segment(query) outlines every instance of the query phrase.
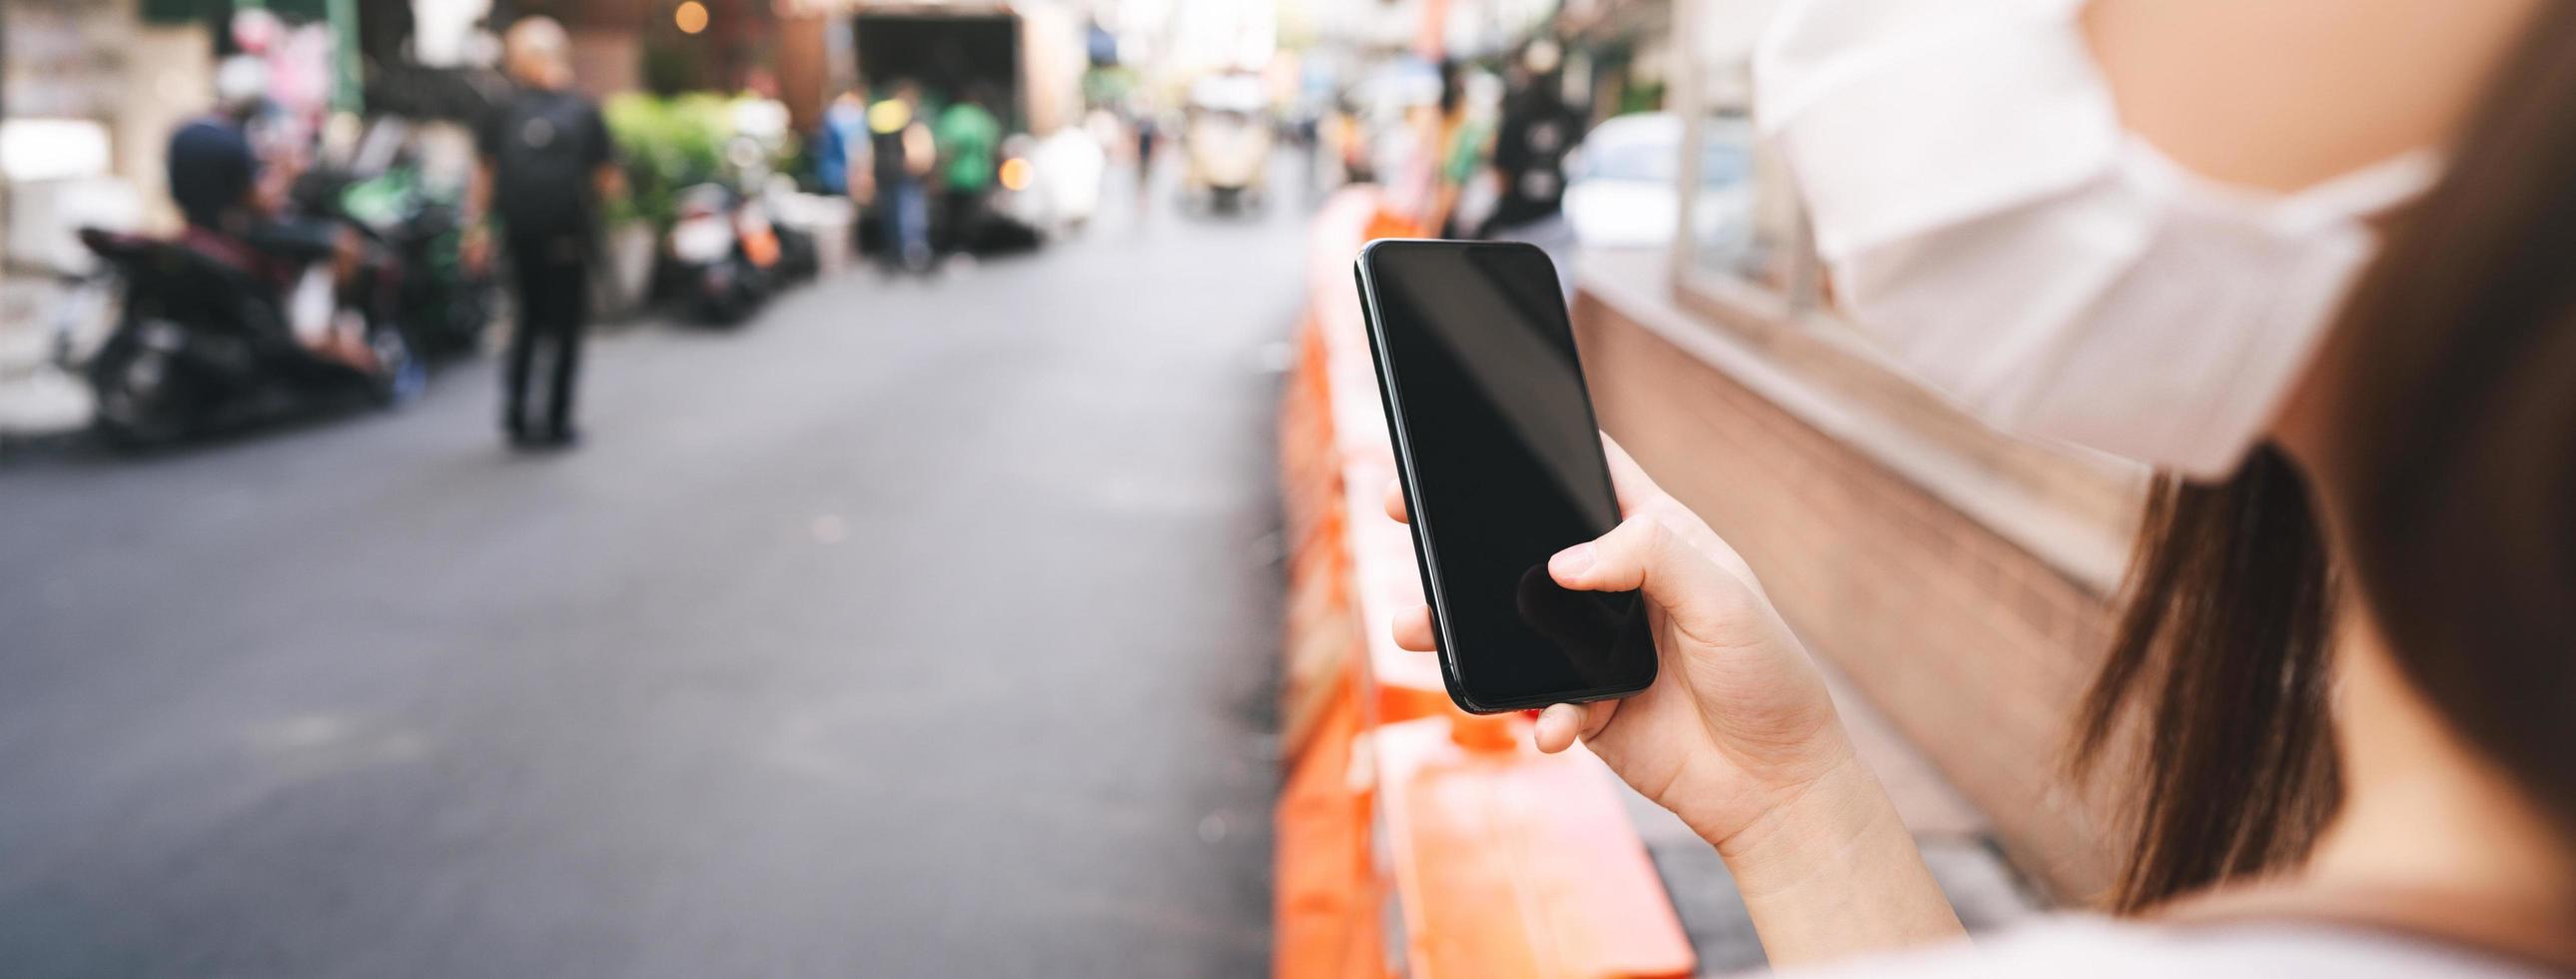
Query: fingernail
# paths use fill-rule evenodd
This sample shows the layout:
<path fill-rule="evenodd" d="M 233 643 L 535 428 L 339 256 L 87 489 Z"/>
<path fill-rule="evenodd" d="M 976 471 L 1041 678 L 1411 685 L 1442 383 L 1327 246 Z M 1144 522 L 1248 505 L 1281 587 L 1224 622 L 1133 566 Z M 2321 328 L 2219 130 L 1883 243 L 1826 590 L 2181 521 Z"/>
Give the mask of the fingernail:
<path fill-rule="evenodd" d="M 1587 542 L 1557 553 L 1550 561 L 1551 574 L 1561 578 L 1578 575 L 1590 569 L 1595 563 L 1595 544 Z"/>

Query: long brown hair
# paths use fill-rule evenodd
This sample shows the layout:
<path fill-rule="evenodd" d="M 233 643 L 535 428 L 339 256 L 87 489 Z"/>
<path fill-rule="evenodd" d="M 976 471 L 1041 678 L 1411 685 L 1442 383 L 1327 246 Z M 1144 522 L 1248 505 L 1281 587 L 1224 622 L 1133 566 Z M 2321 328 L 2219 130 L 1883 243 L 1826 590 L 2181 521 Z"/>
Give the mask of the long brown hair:
<path fill-rule="evenodd" d="M 2130 860 L 2112 904 L 2133 911 L 2223 881 L 2262 874 L 2301 859 L 2340 798 L 2326 705 L 2337 576 L 2351 574 L 2404 674 L 2465 740 L 2511 775 L 2576 841 L 2576 4 L 2545 4 L 2495 77 L 2437 188 L 2398 222 L 2337 323 L 2320 376 L 2338 378 L 2327 463 L 2312 490 L 2332 498 L 2344 549 L 2330 561 L 2308 479 L 2275 449 L 2262 448 L 2226 483 L 2203 487 L 2163 478 L 2151 491 L 2125 609 L 2105 666 L 2082 707 L 2075 741 L 2079 772 L 2095 765 L 2130 718 L 2146 726 Z"/>

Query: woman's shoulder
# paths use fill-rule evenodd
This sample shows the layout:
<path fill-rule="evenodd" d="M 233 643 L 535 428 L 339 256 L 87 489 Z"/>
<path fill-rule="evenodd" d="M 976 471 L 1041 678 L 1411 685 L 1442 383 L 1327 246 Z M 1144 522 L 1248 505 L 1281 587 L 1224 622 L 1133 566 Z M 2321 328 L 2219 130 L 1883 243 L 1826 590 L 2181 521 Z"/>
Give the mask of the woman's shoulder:
<path fill-rule="evenodd" d="M 2432 975 L 2505 978 L 2555 974 L 2517 961 L 2421 937 L 2319 921 L 2258 921 L 2162 925 L 2084 916 L 2060 916 L 1956 944 L 1783 973 L 1812 979 L 1931 979 L 2079 975 L 2100 979 L 2187 975 L 2199 979 L 2328 976 L 2352 979 Z"/>

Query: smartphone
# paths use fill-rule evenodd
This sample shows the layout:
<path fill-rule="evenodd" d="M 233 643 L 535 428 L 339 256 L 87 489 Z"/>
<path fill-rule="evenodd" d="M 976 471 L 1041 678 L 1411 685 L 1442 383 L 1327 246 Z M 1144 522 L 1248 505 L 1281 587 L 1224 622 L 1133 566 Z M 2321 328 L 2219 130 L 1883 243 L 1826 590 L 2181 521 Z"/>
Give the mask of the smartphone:
<path fill-rule="evenodd" d="M 1555 552 L 1609 532 L 1620 519 L 1610 474 L 1553 262 L 1537 247 L 1518 243 L 1388 239 L 1366 245 L 1355 262 L 1358 286 L 1447 691 L 1464 711 L 1489 713 L 1627 696 L 1642 691 L 1656 679 L 1657 659 L 1643 601 L 1636 593 L 1575 592 L 1556 585 L 1546 568 Z"/>

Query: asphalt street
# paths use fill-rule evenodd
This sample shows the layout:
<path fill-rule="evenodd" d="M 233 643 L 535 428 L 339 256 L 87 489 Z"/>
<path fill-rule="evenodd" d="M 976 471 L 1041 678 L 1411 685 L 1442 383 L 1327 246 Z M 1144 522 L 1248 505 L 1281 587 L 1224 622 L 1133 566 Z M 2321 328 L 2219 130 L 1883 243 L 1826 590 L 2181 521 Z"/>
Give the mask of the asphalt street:
<path fill-rule="evenodd" d="M 1301 277 L 1302 212 L 1287 206 L 1246 221 L 1150 214 L 1113 192 L 1100 223 L 1075 242 L 931 283 L 853 273 L 795 292 L 733 332 L 649 322 L 597 338 L 586 365 L 581 449 L 540 457 L 503 450 L 491 359 L 446 370 L 419 403 L 138 458 L 60 447 L 0 459 L 0 973 L 25 976 L 1221 976 L 1258 974 L 1267 964 L 1279 555 L 1270 424 Z"/>

